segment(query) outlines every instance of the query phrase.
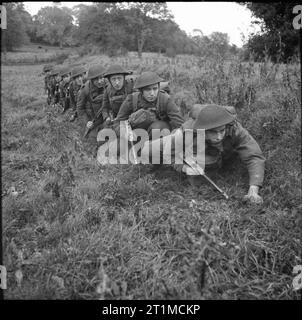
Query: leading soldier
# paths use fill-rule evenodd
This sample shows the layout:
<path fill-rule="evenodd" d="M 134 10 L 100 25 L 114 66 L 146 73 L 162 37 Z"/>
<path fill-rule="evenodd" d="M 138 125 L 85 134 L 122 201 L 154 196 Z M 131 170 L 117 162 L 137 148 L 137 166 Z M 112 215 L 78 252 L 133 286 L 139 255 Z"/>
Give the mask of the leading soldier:
<path fill-rule="evenodd" d="M 169 137 L 172 145 L 171 152 L 172 160 L 176 158 L 175 149 L 176 143 L 180 143 L 180 139 L 184 139 L 184 130 L 189 129 L 193 130 L 192 150 L 197 150 L 197 146 L 196 129 L 205 129 L 205 171 L 219 169 L 228 161 L 235 158 L 231 157 L 237 154 L 246 166 L 249 174 L 249 189 L 247 195 L 244 196 L 244 200 L 259 204 L 263 202 L 262 198 L 258 193 L 263 183 L 264 173 L 265 158 L 257 142 L 246 129 L 244 129 L 237 119 L 235 109 L 231 107 L 226 107 L 213 104 L 214 105 L 195 105 L 192 110 L 190 119 L 185 122 L 171 137 L 166 136 L 158 140 L 146 142 L 141 152 L 142 158 L 148 159 L 152 154 L 161 154 L 160 159 L 164 156 L 165 148 L 169 143 Z M 186 159 L 184 155 L 184 164 L 174 164 L 174 168 L 178 171 L 183 172 L 190 177 L 202 174 L 191 165 L 192 159 Z"/>

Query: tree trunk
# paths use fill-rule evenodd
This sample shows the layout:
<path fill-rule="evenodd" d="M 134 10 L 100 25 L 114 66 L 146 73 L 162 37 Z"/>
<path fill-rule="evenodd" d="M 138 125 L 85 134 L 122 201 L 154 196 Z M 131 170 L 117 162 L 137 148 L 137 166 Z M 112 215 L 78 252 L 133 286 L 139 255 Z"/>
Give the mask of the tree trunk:
<path fill-rule="evenodd" d="M 61 38 L 59 43 L 61 51 L 63 48 L 63 39 Z"/>

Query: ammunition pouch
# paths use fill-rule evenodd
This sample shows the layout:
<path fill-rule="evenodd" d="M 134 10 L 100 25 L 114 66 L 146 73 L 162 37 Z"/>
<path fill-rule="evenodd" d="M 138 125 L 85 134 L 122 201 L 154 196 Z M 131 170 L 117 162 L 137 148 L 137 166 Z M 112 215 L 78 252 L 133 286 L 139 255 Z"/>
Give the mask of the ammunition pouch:
<path fill-rule="evenodd" d="M 129 118 L 129 122 L 132 128 L 140 128 L 145 129 L 147 130 L 150 125 L 159 118 L 157 118 L 156 110 L 150 109 L 140 109 L 135 112 L 131 114 Z"/>

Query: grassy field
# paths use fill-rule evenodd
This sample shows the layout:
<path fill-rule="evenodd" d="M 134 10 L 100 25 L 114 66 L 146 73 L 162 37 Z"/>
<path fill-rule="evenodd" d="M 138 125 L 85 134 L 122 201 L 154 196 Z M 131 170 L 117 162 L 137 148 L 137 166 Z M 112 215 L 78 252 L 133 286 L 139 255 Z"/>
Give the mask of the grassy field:
<path fill-rule="evenodd" d="M 212 176 L 215 182 L 229 194 L 231 199 L 227 201 L 202 180 L 199 188 L 193 188 L 184 177 L 167 167 L 154 170 L 150 166 L 116 165 L 101 168 L 88 150 L 80 135 L 78 124 L 68 122 L 67 118 L 45 104 L 46 98 L 43 92 L 43 78 L 38 76 L 44 65 L 18 66 L 2 66 L 1 118 L 3 239 L 4 245 L 4 262 L 8 272 L 8 288 L 5 292 L 5 299 L 300 299 L 300 293 L 292 289 L 293 267 L 301 264 L 301 239 L 302 217 L 301 194 L 301 147 L 300 74 L 298 65 L 273 65 L 269 62 L 264 64 L 216 61 L 210 61 L 184 56 L 171 59 L 161 56 L 144 54 L 142 63 L 133 55 L 121 58 L 113 58 L 92 56 L 79 59 L 88 65 L 100 60 L 106 65 L 115 61 L 134 71 L 154 70 L 170 82 L 174 97 L 185 115 L 195 102 L 214 102 L 236 106 L 241 121 L 258 141 L 267 159 L 265 182 L 261 193 L 264 198 L 263 206 L 246 206 L 241 200 L 247 189 L 247 170 L 238 162 Z"/>
<path fill-rule="evenodd" d="M 30 44 L 28 45 L 24 45 L 16 50 L 12 52 L 8 52 L 5 54 L 1 52 L 1 58 L 2 64 L 10 65 L 14 65 L 18 64 L 23 65 L 31 65 L 41 63 L 51 63 L 49 62 L 61 63 L 71 55 L 71 48 L 65 48 L 61 49 L 58 47 L 44 45 L 34 44 Z"/>

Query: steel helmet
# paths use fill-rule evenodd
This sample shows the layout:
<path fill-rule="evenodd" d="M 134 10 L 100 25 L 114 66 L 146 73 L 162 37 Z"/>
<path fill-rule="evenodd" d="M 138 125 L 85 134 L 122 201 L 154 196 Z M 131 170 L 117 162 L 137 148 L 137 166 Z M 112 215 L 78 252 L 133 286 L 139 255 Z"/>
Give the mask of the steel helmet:
<path fill-rule="evenodd" d="M 78 67 L 74 67 L 71 72 L 71 78 L 74 78 L 86 72 L 86 68 L 83 66 L 76 66 Z"/>
<path fill-rule="evenodd" d="M 111 65 L 106 71 L 104 75 L 104 77 L 105 77 L 109 78 L 111 75 L 120 74 L 129 75 L 133 73 L 130 71 L 125 70 L 122 66 L 118 65 Z"/>
<path fill-rule="evenodd" d="M 135 83 L 134 85 L 134 89 L 138 89 L 154 84 L 164 81 L 164 79 L 160 78 L 156 73 L 147 71 L 149 72 L 144 72 L 137 78 Z"/>
<path fill-rule="evenodd" d="M 88 72 L 87 79 L 90 80 L 98 77 L 101 76 L 103 77 L 105 70 L 103 66 L 99 65 L 94 65 L 90 67 L 89 66 Z"/>
<path fill-rule="evenodd" d="M 197 110 L 198 114 L 195 121 L 193 125 L 193 129 L 203 129 L 207 130 L 212 129 L 228 124 L 232 122 L 236 119 L 236 115 L 235 115 L 229 111 L 224 106 L 220 106 L 215 104 L 209 104 L 207 105 L 195 105 L 194 104 L 193 109 Z M 198 109 L 200 109 L 199 113 Z"/>
<path fill-rule="evenodd" d="M 69 72 L 70 74 L 70 67 L 65 66 L 63 67 L 62 68 L 59 74 L 59 75 L 63 77 L 64 76 L 68 74 Z"/>
<path fill-rule="evenodd" d="M 61 70 L 62 69 L 58 66 L 56 66 L 52 69 L 51 74 L 53 76 L 55 76 L 59 74 Z"/>

